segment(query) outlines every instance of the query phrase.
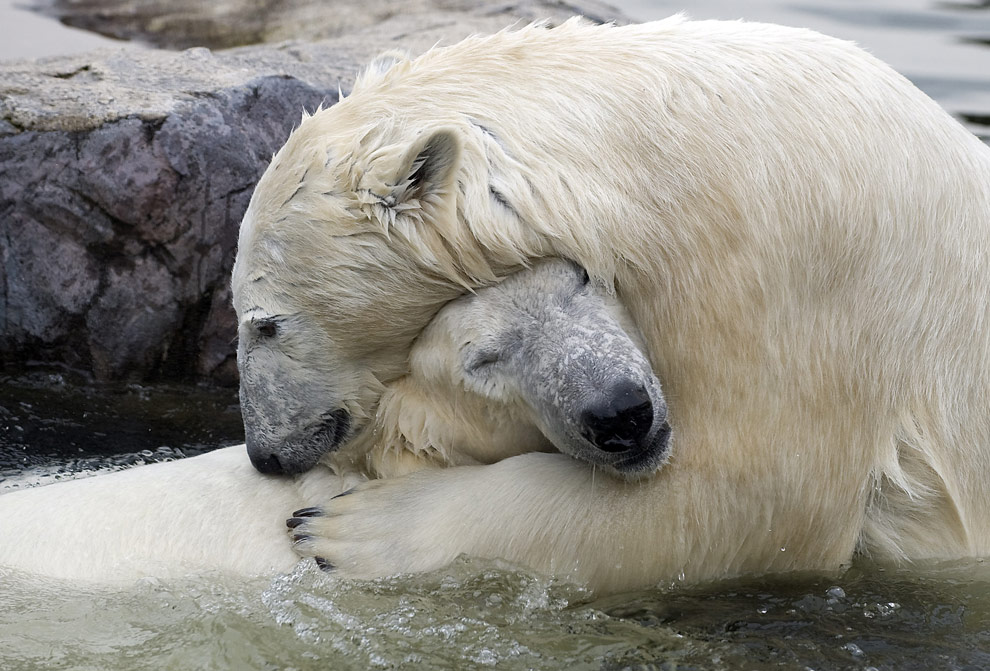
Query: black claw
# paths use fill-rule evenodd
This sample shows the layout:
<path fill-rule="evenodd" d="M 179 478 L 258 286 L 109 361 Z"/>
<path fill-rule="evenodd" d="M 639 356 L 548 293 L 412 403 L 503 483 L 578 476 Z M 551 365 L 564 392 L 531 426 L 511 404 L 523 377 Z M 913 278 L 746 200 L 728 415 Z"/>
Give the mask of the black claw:
<path fill-rule="evenodd" d="M 321 516 L 325 513 L 321 507 L 308 507 L 296 511 L 292 513 L 292 517 L 310 517 Z"/>
<path fill-rule="evenodd" d="M 326 572 L 330 572 L 334 571 L 336 567 L 332 563 L 325 559 L 321 557 L 315 557 L 315 561 L 317 565 L 322 571 Z"/>
<path fill-rule="evenodd" d="M 286 526 L 291 529 L 293 529 L 299 526 L 308 520 L 304 518 L 294 517 L 286 520 Z"/>
<path fill-rule="evenodd" d="M 331 500 L 334 499 L 343 497 L 351 494 L 356 490 L 353 487 L 331 498 Z"/>
<path fill-rule="evenodd" d="M 297 543 L 311 540 L 312 536 L 304 534 L 294 534 L 292 537 L 293 541 Z"/>

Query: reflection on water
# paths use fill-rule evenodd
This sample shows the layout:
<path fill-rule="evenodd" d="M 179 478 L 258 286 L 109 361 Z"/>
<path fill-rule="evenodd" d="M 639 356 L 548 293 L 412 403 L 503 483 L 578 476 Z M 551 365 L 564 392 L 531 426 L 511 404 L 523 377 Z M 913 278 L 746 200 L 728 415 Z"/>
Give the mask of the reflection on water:
<path fill-rule="evenodd" d="M 678 592 L 656 593 L 624 597 L 597 604 L 611 615 L 653 626 L 668 625 L 697 638 L 724 646 L 721 660 L 726 668 L 769 667 L 830 669 L 870 667 L 925 671 L 933 669 L 990 669 L 990 571 L 979 562 L 959 562 L 916 571 L 882 569 L 862 562 L 841 576 L 736 581 Z"/>
<path fill-rule="evenodd" d="M 24 483 L 41 483 L 94 471 L 112 469 L 199 454 L 211 449 L 243 442 L 243 429 L 235 390 L 203 387 L 155 385 L 96 385 L 72 384 L 61 373 L 36 373 L 17 377 L 0 375 L 0 491 Z"/>
<path fill-rule="evenodd" d="M 655 589 L 595 601 L 587 592 L 502 566 L 463 560 L 447 570 L 427 575 L 348 583 L 319 572 L 307 561 L 292 573 L 269 581 L 237 582 L 219 577 L 169 584 L 146 579 L 128 591 L 111 592 L 0 573 L 0 640 L 4 640 L 4 668 L 79 668 L 348 669 L 430 668 L 571 669 L 779 669 L 790 670 L 889 669 L 898 671 L 990 668 L 990 574 L 982 564 L 953 564 L 914 572 L 857 565 L 842 576 L 736 581 L 689 589 Z"/>
<path fill-rule="evenodd" d="M 73 28 L 29 10 L 30 0 L 0 0 L 0 60 L 8 60 L 28 58 L 40 58 L 57 55 L 65 55 L 79 53 L 107 46 L 118 46 L 122 43 L 93 33 Z"/>

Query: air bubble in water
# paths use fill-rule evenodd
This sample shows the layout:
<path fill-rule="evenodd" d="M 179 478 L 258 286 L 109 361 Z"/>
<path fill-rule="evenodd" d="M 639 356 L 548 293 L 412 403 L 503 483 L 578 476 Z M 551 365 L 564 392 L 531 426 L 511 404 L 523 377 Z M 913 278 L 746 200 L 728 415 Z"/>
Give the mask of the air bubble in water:
<path fill-rule="evenodd" d="M 844 599 L 846 595 L 845 591 L 841 587 L 837 586 L 833 586 L 826 590 L 826 595 L 833 599 Z"/>
<path fill-rule="evenodd" d="M 854 643 L 849 642 L 842 646 L 842 649 L 848 652 L 855 657 L 863 657 L 864 653 L 860 647 Z"/>

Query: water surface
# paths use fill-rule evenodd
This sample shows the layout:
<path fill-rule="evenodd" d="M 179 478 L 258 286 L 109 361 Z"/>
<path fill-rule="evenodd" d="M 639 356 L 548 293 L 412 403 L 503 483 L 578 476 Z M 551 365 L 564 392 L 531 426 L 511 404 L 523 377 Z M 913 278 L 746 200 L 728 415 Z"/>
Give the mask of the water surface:
<path fill-rule="evenodd" d="M 39 371 L 16 376 L 0 375 L 0 491 L 18 486 L 29 486 L 147 463 L 197 455 L 210 450 L 243 442 L 243 428 L 235 389 L 182 385 L 104 385 L 89 383 L 68 372 Z"/>
<path fill-rule="evenodd" d="M 0 60 L 9 60 L 75 54 L 106 46 L 119 46 L 121 42 L 90 32 L 67 26 L 53 19 L 31 11 L 29 2 L 16 0 L 0 0 Z"/>
<path fill-rule="evenodd" d="M 990 668 L 990 574 L 982 563 L 964 562 L 907 571 L 858 564 L 841 575 L 739 580 L 692 588 L 665 587 L 596 600 L 585 591 L 496 563 L 461 560 L 450 568 L 430 574 L 359 582 L 342 581 L 319 571 L 309 562 L 301 563 L 294 572 L 271 580 L 235 581 L 221 576 L 192 578 L 176 584 L 147 579 L 127 590 L 113 591 L 56 583 L 0 572 L 0 658 L 5 669 L 278 669 L 317 670 L 422 668 L 579 669 L 815 670 L 876 669 L 919 671 Z"/>

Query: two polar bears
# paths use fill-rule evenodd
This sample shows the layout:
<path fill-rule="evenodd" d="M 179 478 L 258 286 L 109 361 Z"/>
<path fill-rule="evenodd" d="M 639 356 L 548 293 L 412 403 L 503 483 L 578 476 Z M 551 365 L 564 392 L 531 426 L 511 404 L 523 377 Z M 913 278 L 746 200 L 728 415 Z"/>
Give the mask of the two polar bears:
<path fill-rule="evenodd" d="M 410 373 L 389 385 L 380 402 L 373 428 L 322 464 L 294 478 L 266 477 L 252 467 L 242 446 L 226 448 L 202 456 L 0 495 L 0 568 L 12 568 L 56 578 L 128 583 L 143 576 L 178 577 L 202 571 L 250 577 L 288 570 L 299 560 L 282 532 L 288 511 L 344 491 L 369 477 L 395 477 L 420 469 L 494 462 L 530 450 L 555 450 L 546 435 L 576 456 L 605 469 L 628 473 L 652 471 L 666 456 L 669 431 L 663 394 L 642 352 L 639 335 L 617 300 L 571 263 L 545 260 L 495 286 L 452 302 L 437 315 L 411 351 Z M 611 420 L 624 418 L 650 440 L 637 442 L 621 427 L 598 447 L 572 428 L 589 413 L 598 439 Z M 619 410 L 614 417 L 601 417 L 608 408 Z"/>
<path fill-rule="evenodd" d="M 990 333 L 989 329 L 990 151 L 909 82 L 854 46 L 807 31 L 757 24 L 672 20 L 645 25 L 532 27 L 469 40 L 369 71 L 345 100 L 304 120 L 263 175 L 242 226 L 233 280 L 248 450 L 261 471 L 290 473 L 306 470 L 326 452 L 360 441 L 384 388 L 405 373 L 413 341 L 445 302 L 547 256 L 571 259 L 616 292 L 645 338 L 646 353 L 665 390 L 673 444 L 670 462 L 646 480 L 615 479 L 563 454 L 527 453 L 492 464 L 423 471 L 368 483 L 293 520 L 300 552 L 325 558 L 345 575 L 365 576 L 438 567 L 461 553 L 504 558 L 613 591 L 681 576 L 692 580 L 750 572 L 835 568 L 859 551 L 887 558 L 956 557 L 990 552 Z M 464 417 L 464 435 L 484 434 L 484 418 Z M 275 403 L 274 389 L 290 390 Z"/>
<path fill-rule="evenodd" d="M 378 452 L 382 468 L 409 474 L 361 483 L 340 498 L 307 489 L 286 497 L 317 505 L 291 520 L 297 552 L 322 558 L 350 577 L 439 567 L 461 553 L 500 557 L 614 592 L 680 576 L 693 580 L 751 572 L 835 568 L 859 551 L 883 558 L 959 557 L 990 553 L 990 333 L 986 298 L 990 293 L 990 151 L 903 78 L 852 45 L 809 32 L 759 24 L 671 20 L 639 26 L 593 27 L 574 21 L 550 30 L 536 27 L 479 38 L 368 71 L 348 98 L 302 122 L 261 179 L 242 227 L 233 281 L 248 451 L 259 470 L 321 478 L 321 459 L 360 459 L 410 369 L 412 346 L 443 305 L 549 256 L 570 259 L 588 272 L 592 285 L 613 288 L 631 323 L 615 332 L 642 333 L 644 353 L 663 386 L 612 384 L 606 401 L 548 392 L 537 383 L 562 381 L 512 358 L 530 341 L 505 332 L 493 350 L 463 339 L 445 352 L 447 370 L 463 376 L 464 406 L 443 403 L 451 375 L 435 374 L 438 397 L 425 397 L 415 440 L 464 449 L 513 448 L 522 453 L 491 463 L 420 469 L 434 458 L 405 450 Z M 609 462 L 614 453 L 644 454 L 643 463 Z"/>

